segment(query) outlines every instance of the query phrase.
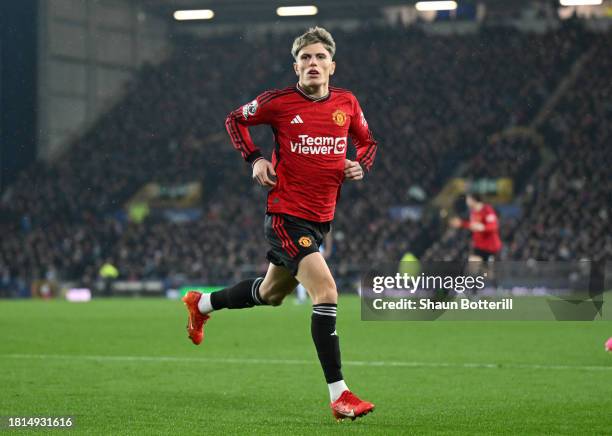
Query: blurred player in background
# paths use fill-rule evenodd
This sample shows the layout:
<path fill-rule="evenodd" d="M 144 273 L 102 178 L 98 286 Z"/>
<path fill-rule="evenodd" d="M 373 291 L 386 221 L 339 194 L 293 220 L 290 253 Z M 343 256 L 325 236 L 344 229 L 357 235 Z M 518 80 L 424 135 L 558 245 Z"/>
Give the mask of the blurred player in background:
<path fill-rule="evenodd" d="M 335 69 L 335 43 L 328 31 L 317 27 L 296 38 L 293 44 L 294 70 L 299 79 L 297 86 L 265 92 L 252 101 L 230 113 L 226 121 L 226 127 L 234 146 L 252 166 L 252 178 L 262 186 L 269 188 L 265 221 L 265 235 L 270 247 L 266 258 L 271 262 L 265 277 L 247 280 L 211 294 L 189 292 L 183 299 L 189 311 L 188 332 L 193 343 L 200 344 L 203 338 L 203 326 L 212 310 L 249 308 L 262 305 L 279 305 L 301 282 L 312 296 L 311 334 L 329 390 L 332 412 L 336 419 L 355 418 L 374 410 L 374 404 L 359 399 L 348 388 L 342 375 L 339 341 L 336 329 L 336 318 L 338 294 L 334 280 L 319 247 L 330 230 L 341 185 L 345 180 L 358 182 L 372 165 L 377 147 L 357 99 L 347 90 L 329 86 L 329 80 Z M 276 143 L 271 162 L 264 158 L 251 139 L 248 127 L 265 123 L 272 127 Z M 348 135 L 358 151 L 356 161 L 346 159 Z"/>
<path fill-rule="evenodd" d="M 333 240 L 331 231 L 325 235 L 324 242 L 319 246 L 319 251 L 322 255 L 325 260 L 329 259 L 333 250 Z M 302 304 L 306 302 L 308 294 L 306 289 L 300 282 L 296 289 L 296 304 Z"/>
<path fill-rule="evenodd" d="M 470 213 L 469 220 L 465 220 L 455 217 L 450 220 L 449 225 L 454 228 L 464 228 L 470 230 L 472 234 L 472 246 L 471 251 L 468 257 L 468 272 L 475 274 L 487 268 L 489 272 L 489 279 L 494 280 L 494 272 L 491 267 L 494 261 L 498 257 L 502 244 L 499 234 L 499 226 L 497 214 L 491 205 L 484 203 L 480 195 L 476 193 L 471 193 L 466 195 L 466 204 Z"/>

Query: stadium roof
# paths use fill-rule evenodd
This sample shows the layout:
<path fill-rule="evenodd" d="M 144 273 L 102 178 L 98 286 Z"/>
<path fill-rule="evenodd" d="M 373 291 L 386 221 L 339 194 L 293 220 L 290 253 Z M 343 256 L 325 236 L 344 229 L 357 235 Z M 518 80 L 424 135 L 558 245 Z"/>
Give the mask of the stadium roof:
<path fill-rule="evenodd" d="M 279 20 L 275 13 L 277 6 L 308 5 L 316 5 L 319 10 L 317 20 L 341 19 L 354 19 L 365 20 L 381 17 L 381 8 L 387 6 L 415 5 L 416 1 L 396 0 L 310 0 L 285 2 L 266 0 L 140 0 L 151 12 L 171 19 L 175 10 L 198 9 L 212 9 L 215 13 L 214 22 L 228 24 L 241 24 Z M 527 0 L 479 0 L 468 2 L 472 4 L 484 3 L 490 12 L 510 14 L 517 11 L 526 4 L 535 2 Z M 283 18 L 284 21 L 292 18 Z M 457 0 L 459 4 L 462 0 Z"/>

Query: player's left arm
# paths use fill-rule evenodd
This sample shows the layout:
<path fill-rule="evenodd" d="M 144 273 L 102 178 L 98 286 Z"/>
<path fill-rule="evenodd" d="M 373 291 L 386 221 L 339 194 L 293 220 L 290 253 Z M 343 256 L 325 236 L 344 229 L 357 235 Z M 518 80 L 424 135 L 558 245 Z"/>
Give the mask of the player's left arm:
<path fill-rule="evenodd" d="M 345 175 L 348 179 L 347 170 L 351 176 L 360 174 L 359 178 L 363 178 L 363 171 L 369 171 L 374 161 L 377 149 L 377 141 L 374 139 L 359 103 L 356 98 L 352 95 L 353 105 L 353 113 L 351 117 L 351 122 L 349 128 L 349 134 L 357 150 L 357 156 L 356 161 L 348 161 L 345 167 Z M 360 172 L 358 169 L 364 169 Z"/>
<path fill-rule="evenodd" d="M 484 232 L 493 233 L 499 231 L 499 225 L 498 218 L 495 212 L 491 209 L 484 217 L 484 221 L 482 231 Z"/>

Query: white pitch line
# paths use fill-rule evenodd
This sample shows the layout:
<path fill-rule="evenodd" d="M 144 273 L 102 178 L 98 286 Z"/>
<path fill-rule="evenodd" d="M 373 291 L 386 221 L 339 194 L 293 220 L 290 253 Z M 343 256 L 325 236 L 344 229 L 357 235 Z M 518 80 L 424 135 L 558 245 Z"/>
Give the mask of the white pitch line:
<path fill-rule="evenodd" d="M 27 354 L 3 354 L 0 358 L 15 359 L 44 359 L 79 360 L 110 362 L 154 362 L 198 363 L 203 364 L 210 363 L 231 364 L 306 365 L 316 364 L 315 360 L 266 359 L 250 358 L 200 358 L 165 356 L 127 356 L 81 355 Z M 584 366 L 529 364 L 459 363 L 400 361 L 344 361 L 343 364 L 349 366 L 380 367 L 433 368 L 515 369 L 568 370 L 591 371 L 612 371 L 612 366 Z"/>

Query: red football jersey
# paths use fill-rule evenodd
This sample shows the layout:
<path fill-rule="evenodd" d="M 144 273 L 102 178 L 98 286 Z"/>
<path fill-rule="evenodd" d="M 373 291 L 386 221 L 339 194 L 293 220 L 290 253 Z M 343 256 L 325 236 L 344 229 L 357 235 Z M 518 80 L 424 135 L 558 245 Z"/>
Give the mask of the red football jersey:
<path fill-rule="evenodd" d="M 252 163 L 262 156 L 260 149 L 253 143 L 248 131 L 248 126 L 267 124 L 273 128 L 276 145 L 271 159 L 277 175 L 276 186 L 269 191 L 266 210 L 270 213 L 282 213 L 317 222 L 324 222 L 333 220 L 337 200 L 344 177 L 344 169 L 349 135 L 357 151 L 357 160 L 365 171 L 370 170 L 377 148 L 377 143 L 373 138 L 357 99 L 350 91 L 330 86 L 328 95 L 318 99 L 311 98 L 297 86 L 265 92 L 252 101 L 230 113 L 226 120 L 226 128 L 236 149 L 240 151 L 245 160 Z"/>
<path fill-rule="evenodd" d="M 478 222 L 484 224 L 485 228 L 483 231 L 478 232 L 472 231 L 472 239 L 473 247 L 491 253 L 496 253 L 501 249 L 502 245 L 499 235 L 499 228 L 498 219 L 495 211 L 489 204 L 484 204 L 480 211 L 470 211 L 470 220 L 463 220 L 462 226 L 469 229 L 470 222 Z"/>

